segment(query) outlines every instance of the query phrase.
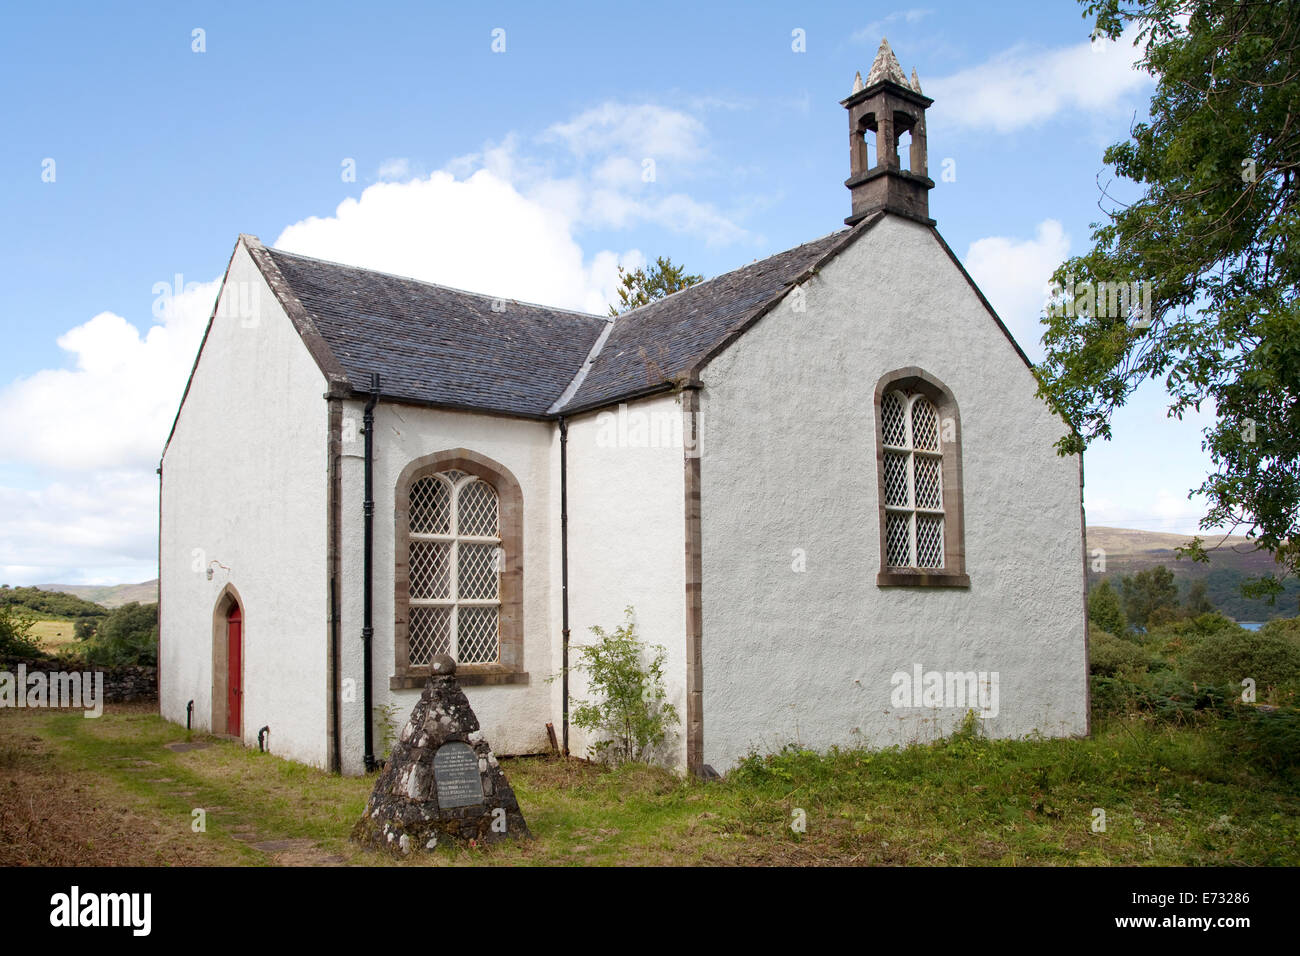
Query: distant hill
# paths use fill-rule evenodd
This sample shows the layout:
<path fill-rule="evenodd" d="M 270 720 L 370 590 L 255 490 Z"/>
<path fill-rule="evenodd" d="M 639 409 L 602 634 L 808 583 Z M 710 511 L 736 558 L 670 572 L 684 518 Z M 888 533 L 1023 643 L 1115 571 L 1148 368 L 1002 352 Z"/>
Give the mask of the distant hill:
<path fill-rule="evenodd" d="M 1271 607 L 1265 600 L 1249 600 L 1240 595 L 1241 580 L 1279 571 L 1270 553 L 1255 551 L 1252 540 L 1243 536 L 1232 536 L 1220 542 L 1220 535 L 1202 534 L 1205 547 L 1219 546 L 1209 554 L 1209 564 L 1177 559 L 1175 549 L 1188 543 L 1193 536 L 1091 525 L 1087 530 L 1089 587 L 1105 579 L 1115 579 L 1160 565 L 1172 570 L 1184 596 L 1191 580 L 1205 579 L 1211 602 L 1225 614 L 1239 621 L 1264 621 L 1279 617 L 1292 617 L 1300 613 L 1300 581 L 1288 580 L 1285 593 Z M 1105 552 L 1106 570 L 1103 574 L 1092 571 L 1093 553 L 1098 548 Z"/>
<path fill-rule="evenodd" d="M 41 590 L 68 593 L 110 609 L 132 602 L 153 603 L 158 601 L 158 580 L 154 579 L 147 582 L 101 586 L 84 585 L 43 584 L 36 586 Z"/>

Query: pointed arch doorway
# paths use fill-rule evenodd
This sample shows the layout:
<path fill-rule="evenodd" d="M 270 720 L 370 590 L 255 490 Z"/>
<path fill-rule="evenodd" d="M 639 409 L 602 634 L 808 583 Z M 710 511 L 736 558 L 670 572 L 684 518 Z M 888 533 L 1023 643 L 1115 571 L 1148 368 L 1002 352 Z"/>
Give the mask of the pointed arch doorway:
<path fill-rule="evenodd" d="M 242 739 L 244 687 L 245 625 L 242 600 L 233 587 L 228 585 L 223 591 L 214 608 L 212 652 L 212 732 L 219 734 L 227 734 Z"/>
<path fill-rule="evenodd" d="M 242 678 L 242 615 L 238 603 L 233 603 L 227 615 L 227 733 L 237 737 L 242 736 L 242 699 L 243 695 Z"/>

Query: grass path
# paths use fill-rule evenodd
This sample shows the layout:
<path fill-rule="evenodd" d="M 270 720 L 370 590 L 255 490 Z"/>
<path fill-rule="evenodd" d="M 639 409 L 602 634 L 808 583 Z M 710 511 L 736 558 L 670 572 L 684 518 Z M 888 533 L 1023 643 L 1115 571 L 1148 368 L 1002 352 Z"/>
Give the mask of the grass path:
<path fill-rule="evenodd" d="M 1127 721 L 1108 723 L 1090 740 L 991 741 L 958 736 L 940 744 L 882 752 L 788 753 L 749 763 L 720 783 L 687 782 L 654 768 L 631 766 L 613 772 L 579 762 L 535 757 L 502 761 L 536 840 L 490 848 L 439 851 L 410 863 L 455 864 L 1001 864 L 1005 865 L 1300 864 L 1300 795 L 1293 779 L 1266 775 L 1234 758 L 1213 729 L 1174 729 Z M 77 712 L 0 710 L 0 864 L 331 865 L 392 863 L 384 857 L 354 847 L 345 839 L 368 797 L 371 781 L 332 775 L 163 722 L 148 706 L 112 705 L 101 719 L 88 721 Z M 1094 807 L 1106 810 L 1106 832 L 1093 832 Z M 205 811 L 206 832 L 192 829 L 196 808 Z"/>

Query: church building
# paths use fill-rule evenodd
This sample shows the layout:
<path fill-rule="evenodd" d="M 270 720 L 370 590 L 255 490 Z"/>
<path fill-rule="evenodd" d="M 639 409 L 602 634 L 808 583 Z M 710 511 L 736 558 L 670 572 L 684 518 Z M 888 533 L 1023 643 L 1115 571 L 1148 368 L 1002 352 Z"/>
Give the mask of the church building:
<path fill-rule="evenodd" d="M 1030 363 L 930 219 L 925 95 L 884 42 L 870 72 L 843 101 L 849 124 L 849 214 L 838 230 L 612 318 L 479 294 L 285 252 L 240 235 L 160 463 L 160 700 L 165 718 L 236 738 L 302 762 L 355 775 L 373 765 L 420 695 L 434 654 L 448 654 L 496 754 L 548 751 L 548 726 L 581 757 L 591 742 L 567 720 L 561 673 L 598 625 L 612 630 L 630 607 L 640 640 L 665 648 L 667 697 L 681 717 L 660 757 L 683 772 L 724 773 L 752 750 L 900 745 L 948 734 L 973 710 L 989 736 L 1077 735 L 1089 732 L 1081 458 L 1058 456 L 1054 444 L 1069 427 L 1040 397 Z M 572 698 L 589 696 L 580 673 L 570 674 Z"/>

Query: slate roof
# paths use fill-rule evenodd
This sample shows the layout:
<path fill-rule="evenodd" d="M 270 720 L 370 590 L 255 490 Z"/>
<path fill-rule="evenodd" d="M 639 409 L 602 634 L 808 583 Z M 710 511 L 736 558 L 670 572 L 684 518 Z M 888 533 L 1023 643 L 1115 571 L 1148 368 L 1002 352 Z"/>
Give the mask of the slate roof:
<path fill-rule="evenodd" d="M 850 232 L 866 230 L 875 220 L 869 221 L 757 261 L 610 320 L 605 317 L 508 300 L 503 311 L 492 311 L 493 297 L 267 248 L 251 236 L 244 239 L 326 374 L 357 392 L 368 390 L 371 371 L 380 373 L 382 397 L 449 407 L 541 418 L 596 407 L 668 387 L 690 373 L 778 301 L 788 288 L 847 243 Z M 609 333 L 589 367 L 587 361 L 606 329 Z"/>
<path fill-rule="evenodd" d="M 850 230 L 845 229 L 695 285 L 663 299 L 619 316 L 586 377 L 565 407 L 566 411 L 609 403 L 666 380 L 675 379 L 691 371 L 694 365 L 748 324 L 797 279 L 840 245 Z"/>
<path fill-rule="evenodd" d="M 381 374 L 381 395 L 440 405 L 539 417 L 559 398 L 582 365 L 607 321 L 597 316 L 506 300 L 503 311 L 493 311 L 494 298 L 433 284 L 267 249 L 290 289 L 305 308 L 354 389 L 367 390 L 371 371 Z"/>

